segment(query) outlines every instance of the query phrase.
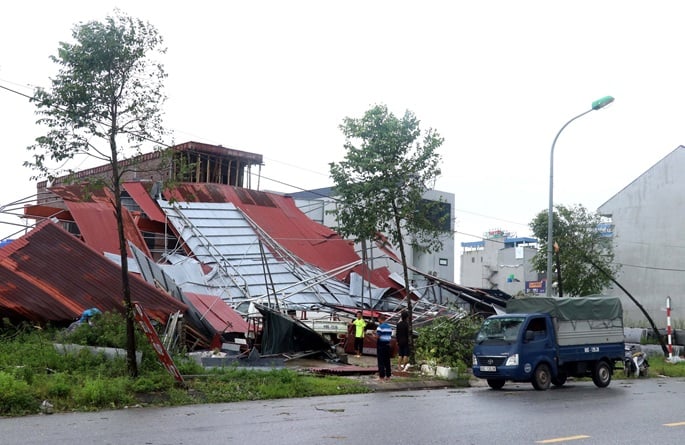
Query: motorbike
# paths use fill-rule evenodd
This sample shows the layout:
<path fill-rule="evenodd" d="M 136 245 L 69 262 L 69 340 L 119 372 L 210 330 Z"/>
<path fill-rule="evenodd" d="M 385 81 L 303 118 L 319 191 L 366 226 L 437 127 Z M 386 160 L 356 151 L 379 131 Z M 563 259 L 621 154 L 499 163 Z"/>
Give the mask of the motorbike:
<path fill-rule="evenodd" d="M 646 354 L 634 345 L 629 346 L 625 346 L 624 371 L 626 377 L 634 377 L 647 376 L 649 365 Z"/>

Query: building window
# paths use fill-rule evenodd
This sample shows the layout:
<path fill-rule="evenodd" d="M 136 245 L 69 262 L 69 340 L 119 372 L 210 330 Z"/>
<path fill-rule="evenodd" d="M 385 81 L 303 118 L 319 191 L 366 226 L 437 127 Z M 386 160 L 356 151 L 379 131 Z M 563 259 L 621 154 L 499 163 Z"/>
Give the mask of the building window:
<path fill-rule="evenodd" d="M 451 207 L 450 203 L 430 200 L 426 199 L 422 199 L 419 203 L 417 211 L 424 214 L 427 220 L 438 230 L 445 232 L 451 232 Z"/>
<path fill-rule="evenodd" d="M 471 259 L 472 263 L 475 263 L 475 257 L 472 257 Z"/>
<path fill-rule="evenodd" d="M 439 261 L 439 265 L 442 266 L 448 266 L 448 259 L 446 258 L 440 258 Z"/>

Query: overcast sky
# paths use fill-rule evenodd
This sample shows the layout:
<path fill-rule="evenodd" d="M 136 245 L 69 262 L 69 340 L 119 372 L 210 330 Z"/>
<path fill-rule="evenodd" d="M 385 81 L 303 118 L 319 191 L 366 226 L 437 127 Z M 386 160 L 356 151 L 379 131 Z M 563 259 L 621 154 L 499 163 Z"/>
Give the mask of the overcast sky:
<path fill-rule="evenodd" d="M 576 120 L 563 131 L 556 145 L 554 161 L 554 195 L 556 204 L 581 204 L 593 211 L 685 141 L 685 94 L 682 20 L 685 3 L 674 1 L 462 1 L 207 1 L 189 2 L 97 1 L 25 1 L 6 4 L 0 17 L 0 85 L 31 95 L 35 86 L 47 87 L 57 68 L 48 58 L 56 53 L 59 41 L 68 41 L 75 23 L 102 19 L 116 7 L 157 27 L 169 49 L 163 61 L 169 76 L 166 82 L 166 126 L 173 131 L 173 142 L 199 141 L 265 155 L 260 188 L 285 192 L 329 186 L 328 163 L 343 159 L 343 139 L 339 126 L 345 116 L 359 117 L 374 104 L 386 104 L 397 116 L 413 110 L 424 128 L 435 127 L 444 138 L 442 173 L 436 188 L 456 194 L 456 242 L 474 241 L 487 230 L 499 228 L 529 237 L 528 222 L 548 205 L 550 148 L 555 135 L 568 120 L 590 108 L 592 101 L 611 94 L 614 104 Z M 0 125 L 4 154 L 0 169 L 0 207 L 36 194 L 31 171 L 21 166 L 30 157 L 25 148 L 39 135 L 33 105 L 19 95 L 0 89 Z M 15 231 L 10 225 L 0 223 L 0 239 Z M 18 218 L 4 215 L 2 221 L 21 223 Z"/>

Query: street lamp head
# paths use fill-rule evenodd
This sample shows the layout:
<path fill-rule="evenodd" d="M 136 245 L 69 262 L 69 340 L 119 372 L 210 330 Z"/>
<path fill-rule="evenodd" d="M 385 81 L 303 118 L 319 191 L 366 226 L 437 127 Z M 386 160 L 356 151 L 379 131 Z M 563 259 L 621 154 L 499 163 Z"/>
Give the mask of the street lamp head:
<path fill-rule="evenodd" d="M 597 100 L 592 103 L 592 110 L 598 110 L 610 104 L 614 101 L 614 97 L 610 96 L 606 96 L 602 98 Z"/>

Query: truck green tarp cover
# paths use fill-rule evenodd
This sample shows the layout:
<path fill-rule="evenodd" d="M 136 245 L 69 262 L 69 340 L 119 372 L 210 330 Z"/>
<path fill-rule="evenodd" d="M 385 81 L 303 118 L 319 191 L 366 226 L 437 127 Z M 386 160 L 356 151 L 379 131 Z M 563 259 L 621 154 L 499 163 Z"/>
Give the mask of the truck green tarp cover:
<path fill-rule="evenodd" d="M 506 307 L 506 313 L 530 313 L 543 312 L 548 313 L 552 316 L 562 320 L 570 321 L 575 320 L 612 320 L 618 318 L 622 318 L 622 308 L 620 299 L 616 297 L 587 297 L 565 298 L 543 297 L 528 297 L 509 300 Z"/>

